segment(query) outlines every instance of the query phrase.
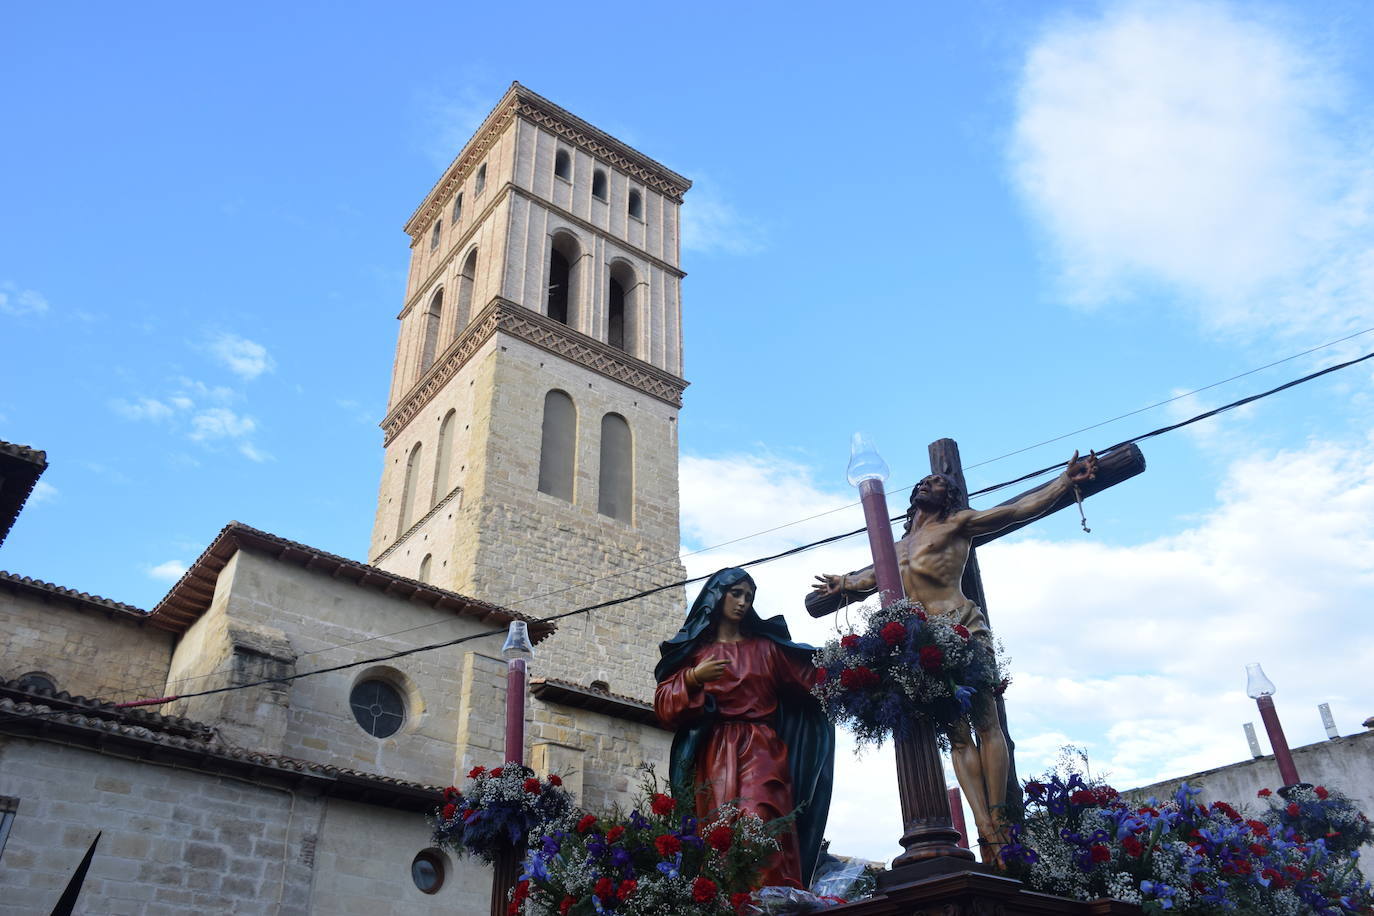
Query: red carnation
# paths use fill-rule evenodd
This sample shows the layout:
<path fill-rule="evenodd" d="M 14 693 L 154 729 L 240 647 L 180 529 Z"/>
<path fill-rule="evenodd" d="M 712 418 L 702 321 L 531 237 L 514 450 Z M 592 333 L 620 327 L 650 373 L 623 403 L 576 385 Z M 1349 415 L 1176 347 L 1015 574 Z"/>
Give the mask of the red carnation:
<path fill-rule="evenodd" d="M 859 642 L 860 638 L 858 635 L 850 633 L 842 637 L 840 641 L 842 647 L 848 649 L 854 648 Z"/>
<path fill-rule="evenodd" d="M 1268 797 L 1272 795 L 1272 791 L 1268 788 L 1264 788 L 1259 790 L 1257 794 L 1258 797 Z"/>
<path fill-rule="evenodd" d="M 1253 843 L 1248 846 L 1250 853 L 1257 858 L 1262 858 L 1267 854 L 1267 850 L 1262 844 Z"/>
<path fill-rule="evenodd" d="M 738 914 L 742 913 L 745 906 L 750 903 L 751 899 L 750 893 L 741 891 L 733 894 L 730 899 L 730 904 L 732 908 Z"/>
<path fill-rule="evenodd" d="M 1138 857 L 1142 855 L 1144 850 L 1144 846 L 1139 839 L 1134 836 L 1127 835 L 1122 841 L 1123 850 L 1129 855 L 1133 857 Z"/>
<path fill-rule="evenodd" d="M 660 856 L 666 859 L 677 854 L 681 848 L 681 840 L 676 836 L 669 834 L 662 834 L 655 838 L 654 845 Z"/>
<path fill-rule="evenodd" d="M 659 816 L 665 816 L 670 815 L 673 811 L 675 806 L 675 802 L 670 796 L 660 793 L 655 793 L 652 798 L 650 807 L 653 813 Z"/>
<path fill-rule="evenodd" d="M 1096 798 L 1094 794 L 1091 790 L 1077 790 L 1071 794 L 1070 800 L 1072 804 L 1086 806 L 1096 804 Z"/>
<path fill-rule="evenodd" d="M 1321 785 L 1315 787 L 1314 792 L 1319 800 L 1326 800 L 1329 796 L 1329 792 Z"/>
<path fill-rule="evenodd" d="M 716 896 L 718 889 L 716 884 L 708 878 L 702 877 L 698 877 L 693 881 L 692 888 L 692 895 L 695 902 L 703 904 L 710 902 Z"/>
<path fill-rule="evenodd" d="M 883 626 L 880 631 L 880 635 L 884 641 L 889 646 L 895 646 L 901 642 L 907 635 L 907 630 L 900 622 L 894 621 Z"/>
<path fill-rule="evenodd" d="M 926 621 L 928 618 L 928 616 L 924 610 L 920 609 L 915 611 L 915 615 L 919 621 Z"/>
<path fill-rule="evenodd" d="M 860 686 L 868 687 L 869 686 L 876 686 L 880 681 L 879 675 L 865 666 L 861 666 L 856 670 L 860 679 Z"/>
<path fill-rule="evenodd" d="M 1090 852 L 1092 862 L 1097 863 L 1109 862 L 1111 858 L 1111 851 L 1106 845 L 1098 843 L 1092 846 Z"/>
<path fill-rule="evenodd" d="M 637 881 L 633 879 L 626 879 L 621 882 L 616 892 L 616 896 L 620 901 L 624 901 L 630 897 L 637 889 Z"/>
<path fill-rule="evenodd" d="M 733 842 L 733 832 L 730 827 L 723 825 L 717 827 L 710 831 L 706 838 L 708 844 L 714 849 L 721 852 L 727 851 L 731 846 Z"/>
<path fill-rule="evenodd" d="M 522 904 L 529 895 L 529 880 L 521 880 L 516 886 L 513 891 L 513 901 L 518 904 Z"/>
<path fill-rule="evenodd" d="M 521 903 L 513 899 L 507 904 L 507 908 L 506 910 L 507 916 L 520 916 Z"/>
<path fill-rule="evenodd" d="M 956 625 L 952 628 L 955 633 L 965 640 L 970 639 L 971 635 L 969 630 L 965 626 L 961 625 Z"/>
<path fill-rule="evenodd" d="M 559 905 L 559 910 L 560 916 L 566 916 L 576 901 L 571 895 L 565 895 L 565 896 Z"/>
<path fill-rule="evenodd" d="M 501 778 L 503 774 L 503 768 L 499 767 L 491 770 L 490 772 L 490 776 L 497 779 Z"/>
<path fill-rule="evenodd" d="M 930 672 L 938 672 L 941 668 L 944 658 L 944 654 L 942 650 L 936 646 L 931 645 L 922 647 L 919 652 L 919 663 L 921 668 Z"/>
<path fill-rule="evenodd" d="M 484 773 L 486 772 L 485 767 L 481 766 L 477 766 L 469 771 L 468 776 L 469 779 L 476 779 Z"/>
<path fill-rule="evenodd" d="M 475 814 L 475 809 L 471 808 L 467 808 L 462 811 L 460 816 L 463 821 L 466 822 Z"/>
<path fill-rule="evenodd" d="M 606 835 L 606 839 L 607 843 L 615 843 L 625 834 L 625 827 L 618 825 L 609 830 Z"/>
<path fill-rule="evenodd" d="M 824 668 L 818 668 L 816 674 L 816 684 L 821 685 L 825 684 L 828 678 L 828 670 Z"/>
<path fill-rule="evenodd" d="M 1263 836 L 1268 834 L 1268 826 L 1260 821 L 1251 819 L 1246 822 L 1251 829 L 1252 833 L 1257 836 Z"/>
<path fill-rule="evenodd" d="M 575 829 L 578 833 L 586 833 L 596 822 L 596 816 L 589 814 L 582 817 L 576 824 Z"/>
<path fill-rule="evenodd" d="M 449 786 L 442 790 L 442 797 L 444 801 L 449 802 L 460 795 L 459 791 L 454 786 Z"/>
<path fill-rule="evenodd" d="M 1289 803 L 1285 810 L 1289 817 L 1297 817 L 1300 812 L 1300 806 L 1296 803 Z"/>
<path fill-rule="evenodd" d="M 556 774 L 549 774 L 547 780 L 550 785 L 557 787 L 561 787 L 563 784 L 561 777 Z"/>
<path fill-rule="evenodd" d="M 615 886 L 612 880 L 608 877 L 601 877 L 596 882 L 593 891 L 594 895 L 603 899 L 611 897 L 615 894 Z"/>
<path fill-rule="evenodd" d="M 457 806 L 451 803 L 443 806 L 441 814 L 443 820 L 448 820 L 452 819 L 457 811 Z"/>
<path fill-rule="evenodd" d="M 846 668 L 841 671 L 840 676 L 841 685 L 843 689 L 848 690 L 855 688 L 855 673 L 853 669 Z"/>

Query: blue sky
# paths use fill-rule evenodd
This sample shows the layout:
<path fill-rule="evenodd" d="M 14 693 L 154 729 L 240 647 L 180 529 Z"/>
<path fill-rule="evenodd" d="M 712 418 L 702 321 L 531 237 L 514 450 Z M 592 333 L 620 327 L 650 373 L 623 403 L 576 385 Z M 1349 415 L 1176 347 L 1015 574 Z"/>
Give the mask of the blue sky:
<path fill-rule="evenodd" d="M 230 518 L 348 556 L 365 556 L 381 464 L 380 430 L 409 248 L 400 225 L 513 78 L 695 180 L 684 209 L 686 401 L 682 416 L 684 546 L 697 549 L 845 505 L 848 436 L 860 428 L 877 437 L 899 489 L 926 473 L 925 443 L 955 437 L 969 466 L 1374 326 L 1373 17 L 1362 4 L 971 3 L 955 5 L 696 5 L 689 11 L 613 3 L 580 20 L 562 3 L 492 12 L 455 5 L 142 5 L 50 4 L 11 9 L 0 44 L 5 143 L 0 146 L 0 438 L 46 449 L 52 466 L 5 546 L 0 567 L 149 608 Z M 1347 734 L 1366 716 L 1374 645 L 1365 610 L 1374 596 L 1374 462 L 1368 368 L 1355 368 L 1144 446 L 1147 474 L 1089 503 L 1090 536 L 1065 512 L 984 552 L 990 609 L 1019 679 L 1010 698 L 1025 771 L 1043 768 L 1063 740 L 1079 743 L 1124 785 L 1244 758 L 1243 663 L 1264 661 L 1295 745 L 1323 737 L 1314 704 L 1327 701 Z M 1374 333 L 1067 440 L 970 470 L 975 489 L 1124 438 L 1374 348 Z M 760 608 L 784 611 L 810 639 L 825 639 L 824 627 L 796 617 L 809 574 L 859 566 L 862 549 L 851 545 L 760 570 Z M 860 524 L 854 508 L 688 559 L 697 573 Z M 843 831 L 869 797 L 855 793 L 833 832 L 859 846 L 863 825 Z"/>

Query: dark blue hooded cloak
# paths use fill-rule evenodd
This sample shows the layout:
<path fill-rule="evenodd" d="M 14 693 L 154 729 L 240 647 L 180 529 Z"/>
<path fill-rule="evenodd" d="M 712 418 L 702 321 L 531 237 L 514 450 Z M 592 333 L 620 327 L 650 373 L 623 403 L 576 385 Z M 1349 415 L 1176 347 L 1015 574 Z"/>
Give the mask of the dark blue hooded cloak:
<path fill-rule="evenodd" d="M 798 808 L 796 820 L 803 883 L 809 885 L 818 859 L 833 786 L 834 728 L 813 697 L 791 694 L 779 697 L 776 731 L 788 750 L 790 780 L 794 803 Z M 727 568 L 714 573 L 703 587 L 676 636 L 660 644 L 661 658 L 655 669 L 655 680 L 661 683 L 683 666 L 703 641 L 711 638 L 713 614 L 727 590 L 744 579 L 757 588 L 751 577 L 741 568 Z M 679 798 L 693 797 L 692 771 L 697 755 L 712 727 L 717 713 L 714 698 L 707 694 L 703 719 L 676 732 L 671 749 L 670 780 Z M 740 627 L 743 635 L 763 637 L 809 662 L 816 648 L 792 641 L 784 617 L 777 616 L 764 620 L 751 607 Z"/>

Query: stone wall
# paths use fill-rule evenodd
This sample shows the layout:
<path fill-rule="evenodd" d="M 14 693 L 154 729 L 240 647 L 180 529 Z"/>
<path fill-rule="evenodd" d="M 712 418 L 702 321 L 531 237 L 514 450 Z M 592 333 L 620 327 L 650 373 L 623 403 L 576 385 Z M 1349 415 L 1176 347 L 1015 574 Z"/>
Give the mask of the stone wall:
<path fill-rule="evenodd" d="M 24 738 L 0 737 L 0 794 L 20 799 L 0 870 L 0 914 L 46 913 L 52 908 L 99 830 L 101 837 L 76 912 L 154 916 L 215 913 L 268 914 L 460 914 L 478 916 L 487 912 L 490 873 L 478 865 L 453 861 L 444 887 L 435 896 L 421 893 L 410 878 L 410 862 L 428 843 L 428 828 L 421 815 L 325 798 L 232 778 L 126 759 Z"/>
<path fill-rule="evenodd" d="M 58 689 L 77 695 L 126 700 L 155 695 L 162 690 L 175 636 L 119 614 L 85 608 L 63 599 L 44 600 L 30 593 L 0 586 L 0 644 L 6 648 L 0 659 L 0 679 L 12 679 L 36 670 L 51 676 Z"/>
<path fill-rule="evenodd" d="M 1374 820 L 1374 729 L 1293 749 L 1292 754 L 1297 771 L 1304 782 L 1340 790 L 1352 800 L 1366 816 Z M 1283 784 L 1275 758 L 1271 754 L 1261 757 L 1141 787 L 1130 791 L 1133 798 L 1154 796 L 1162 799 L 1172 796 L 1183 782 L 1202 790 L 1199 800 L 1207 804 L 1220 800 L 1236 805 L 1244 804 L 1253 812 L 1261 811 L 1266 803 L 1257 797 L 1258 791 L 1265 788 L 1276 790 Z M 1374 878 L 1374 845 L 1367 845 L 1361 848 L 1365 874 Z"/>

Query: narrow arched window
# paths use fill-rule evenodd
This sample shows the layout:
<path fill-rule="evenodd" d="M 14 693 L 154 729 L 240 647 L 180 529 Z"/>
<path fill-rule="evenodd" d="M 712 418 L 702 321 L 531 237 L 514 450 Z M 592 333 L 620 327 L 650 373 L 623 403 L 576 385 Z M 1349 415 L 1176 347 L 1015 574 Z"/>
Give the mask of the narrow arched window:
<path fill-rule="evenodd" d="M 643 205 L 642 196 L 639 191 L 633 189 L 629 192 L 627 209 L 629 216 L 638 219 L 643 219 Z"/>
<path fill-rule="evenodd" d="M 486 171 L 487 167 L 484 162 L 477 170 L 475 177 L 475 194 L 481 194 L 485 188 L 486 180 Z"/>
<path fill-rule="evenodd" d="M 579 247 L 575 238 L 566 232 L 559 232 L 551 241 L 546 303 L 546 314 L 554 320 L 570 325 L 574 323 L 577 304 L 576 292 L 579 280 L 578 267 L 581 256 Z"/>
<path fill-rule="evenodd" d="M 538 490 L 570 502 L 573 497 L 577 417 L 573 401 L 567 393 L 556 389 L 548 392 L 545 399 L 541 436 Z"/>
<path fill-rule="evenodd" d="M 432 554 L 426 554 L 421 561 L 417 575 L 418 582 L 430 583 L 432 560 Z"/>
<path fill-rule="evenodd" d="M 632 521 L 633 498 L 632 443 L 631 431 L 626 420 L 618 414 L 610 413 L 603 417 L 601 428 L 598 510 L 601 514 L 626 522 Z"/>
<path fill-rule="evenodd" d="M 610 346 L 624 350 L 625 346 L 624 337 L 625 313 L 625 291 L 620 281 L 613 276 L 609 281 L 608 311 L 607 328 L 607 341 Z"/>
<path fill-rule="evenodd" d="M 443 419 L 440 426 L 436 452 L 434 479 L 430 504 L 433 505 L 448 494 L 452 488 L 450 480 L 454 430 L 456 425 L 456 410 L 450 410 Z"/>
<path fill-rule="evenodd" d="M 607 177 L 605 172 L 600 169 L 596 169 L 593 176 L 592 191 L 593 196 L 603 201 L 608 200 L 607 181 Z"/>
<path fill-rule="evenodd" d="M 560 149 L 555 155 L 554 173 L 556 177 L 571 181 L 572 175 L 572 169 L 571 158 L 568 152 Z"/>
<path fill-rule="evenodd" d="M 457 286 L 455 338 L 472 319 L 471 309 L 475 283 L 475 274 L 477 267 L 478 251 L 474 248 L 465 260 L 457 281 Z"/>
<path fill-rule="evenodd" d="M 424 318 L 422 351 L 420 370 L 421 374 L 427 371 L 433 363 L 436 355 L 442 316 L 443 292 L 441 288 L 435 292 Z"/>
<path fill-rule="evenodd" d="M 460 192 L 455 195 L 451 217 L 451 223 L 456 227 L 461 217 L 463 201 L 463 194 Z"/>
<path fill-rule="evenodd" d="M 417 442 L 411 450 L 407 458 L 401 501 L 398 517 L 397 538 L 405 533 L 411 524 L 414 507 L 422 444 Z"/>
<path fill-rule="evenodd" d="M 611 346 L 633 354 L 633 343 L 636 330 L 634 297 L 638 287 L 634 270 L 624 260 L 617 260 L 610 265 L 607 301 L 607 324 L 606 341 Z"/>
<path fill-rule="evenodd" d="M 442 220 L 436 220 L 431 233 L 430 244 L 430 250 L 433 251 L 438 247 L 440 241 L 442 225 Z"/>

